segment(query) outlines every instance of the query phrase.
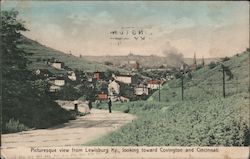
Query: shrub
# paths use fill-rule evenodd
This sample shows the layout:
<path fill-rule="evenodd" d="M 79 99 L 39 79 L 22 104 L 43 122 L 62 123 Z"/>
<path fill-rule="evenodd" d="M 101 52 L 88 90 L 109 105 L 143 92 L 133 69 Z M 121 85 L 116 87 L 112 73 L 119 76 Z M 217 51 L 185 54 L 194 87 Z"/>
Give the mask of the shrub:
<path fill-rule="evenodd" d="M 197 68 L 195 69 L 198 70 L 200 69 L 204 66 L 202 64 L 198 64 Z"/>
<path fill-rule="evenodd" d="M 20 120 L 14 120 L 13 118 L 11 119 L 6 123 L 5 127 L 4 132 L 9 133 L 13 133 L 17 132 L 24 131 L 28 130 L 28 127 L 23 124 L 18 121 Z"/>
<path fill-rule="evenodd" d="M 229 57 L 225 57 L 221 59 L 222 61 L 222 62 L 230 60 L 230 58 Z"/>
<path fill-rule="evenodd" d="M 216 67 L 218 65 L 216 63 L 212 61 L 212 63 L 211 61 L 208 65 L 210 70 L 211 69 L 212 69 Z"/>
<path fill-rule="evenodd" d="M 128 108 L 123 111 L 125 113 L 129 113 L 130 109 Z"/>
<path fill-rule="evenodd" d="M 39 62 L 43 60 L 41 58 L 37 58 L 36 61 Z"/>

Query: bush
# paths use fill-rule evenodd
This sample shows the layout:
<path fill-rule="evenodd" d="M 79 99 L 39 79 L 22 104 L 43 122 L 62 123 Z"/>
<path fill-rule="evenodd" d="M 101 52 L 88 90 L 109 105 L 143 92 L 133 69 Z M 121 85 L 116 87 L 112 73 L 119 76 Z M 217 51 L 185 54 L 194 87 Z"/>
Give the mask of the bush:
<path fill-rule="evenodd" d="M 221 59 L 222 61 L 222 62 L 230 60 L 230 58 L 229 57 L 225 57 Z"/>
<path fill-rule="evenodd" d="M 125 113 L 129 113 L 130 109 L 128 108 L 123 111 Z"/>
<path fill-rule="evenodd" d="M 37 58 L 36 61 L 39 62 L 43 60 L 41 58 Z"/>
<path fill-rule="evenodd" d="M 216 67 L 218 65 L 216 63 L 212 61 L 212 62 L 208 64 L 210 70 L 211 69 L 212 69 Z"/>
<path fill-rule="evenodd" d="M 66 85 L 62 87 L 63 88 L 59 91 L 58 95 L 58 99 L 64 100 L 68 100 L 72 101 L 77 99 L 81 96 L 77 89 L 75 88 L 71 85 L 70 84 L 66 84 Z"/>
<path fill-rule="evenodd" d="M 195 69 L 198 70 L 200 69 L 204 66 L 202 64 L 198 64 L 197 68 Z"/>
<path fill-rule="evenodd" d="M 13 118 L 9 120 L 5 125 L 5 127 L 3 131 L 9 133 L 13 133 L 17 132 L 24 131 L 28 130 L 28 127 L 23 124 L 18 121 L 20 120 L 14 120 Z"/>

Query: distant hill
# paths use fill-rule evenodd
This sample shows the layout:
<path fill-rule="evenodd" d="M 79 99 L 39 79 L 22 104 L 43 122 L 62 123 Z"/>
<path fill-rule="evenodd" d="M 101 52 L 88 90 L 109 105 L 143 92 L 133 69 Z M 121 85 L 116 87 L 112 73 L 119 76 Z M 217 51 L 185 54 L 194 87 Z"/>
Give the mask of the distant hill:
<path fill-rule="evenodd" d="M 121 56 L 84 56 L 84 58 L 90 61 L 101 63 L 110 62 L 114 64 L 115 65 L 126 64 L 130 61 L 138 61 L 140 65 L 140 66 L 147 67 L 158 67 L 164 65 L 162 64 L 167 64 L 167 59 L 166 57 L 156 56 L 155 55 L 147 56 L 136 55 L 132 54 L 133 55 Z M 184 58 L 183 61 L 189 65 L 191 65 L 193 62 L 193 58 Z M 214 61 L 217 59 L 211 58 L 204 59 L 204 60 L 206 64 L 211 63 L 209 62 Z M 202 62 L 200 61 L 203 59 L 197 58 L 197 62 L 198 64 Z"/>
<path fill-rule="evenodd" d="M 32 53 L 32 55 L 26 57 L 32 62 L 29 66 L 28 68 L 32 70 L 42 68 L 50 70 L 53 73 L 63 73 L 67 71 L 65 70 L 59 70 L 47 65 L 45 61 L 43 60 L 53 58 L 53 57 L 58 60 L 65 63 L 65 65 L 72 69 L 77 69 L 82 70 L 88 72 L 99 71 L 112 70 L 116 71 L 125 72 L 124 70 L 113 67 L 100 64 L 96 62 L 91 62 L 86 59 L 83 57 L 77 57 L 73 55 L 67 54 L 63 52 L 48 47 L 28 38 L 24 37 L 23 36 L 24 41 L 23 43 L 19 45 L 19 47 L 24 49 L 26 51 L 24 52 Z"/>

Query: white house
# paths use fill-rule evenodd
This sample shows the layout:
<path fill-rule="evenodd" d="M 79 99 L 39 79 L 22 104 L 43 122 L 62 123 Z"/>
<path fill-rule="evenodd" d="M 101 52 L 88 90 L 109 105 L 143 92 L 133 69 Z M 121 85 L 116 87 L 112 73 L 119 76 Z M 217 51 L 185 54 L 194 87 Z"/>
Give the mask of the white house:
<path fill-rule="evenodd" d="M 120 96 L 119 99 L 120 101 L 125 102 L 129 102 L 130 100 L 130 99 L 126 97 Z"/>
<path fill-rule="evenodd" d="M 60 86 L 52 85 L 51 87 L 50 85 L 49 92 L 57 92 L 62 88 Z"/>
<path fill-rule="evenodd" d="M 62 69 L 64 65 L 64 63 L 62 62 L 53 62 L 51 66 L 57 69 Z"/>
<path fill-rule="evenodd" d="M 76 81 L 76 76 L 74 72 L 75 71 L 68 71 L 68 78 L 72 81 Z"/>
<path fill-rule="evenodd" d="M 64 86 L 65 84 L 65 80 L 63 79 L 56 79 L 55 81 L 55 85 L 58 86 Z"/>
<path fill-rule="evenodd" d="M 148 95 L 148 88 L 145 86 L 138 86 L 140 87 L 136 87 L 135 90 L 135 95 Z"/>
<path fill-rule="evenodd" d="M 108 92 L 110 96 L 117 94 L 117 96 L 120 92 L 120 87 L 119 83 L 114 80 L 115 81 L 110 82 L 108 85 Z"/>
<path fill-rule="evenodd" d="M 132 75 L 119 75 L 115 77 L 115 81 L 116 80 L 123 83 L 130 84 L 132 83 Z"/>
<path fill-rule="evenodd" d="M 61 87 L 65 85 L 65 81 L 63 77 L 54 77 L 50 78 L 49 82 L 51 85 L 49 89 L 50 92 L 58 92 L 61 88 Z"/>
<path fill-rule="evenodd" d="M 160 89 L 158 88 L 162 85 L 162 81 L 160 80 L 150 80 L 149 82 L 148 80 L 147 86 L 148 88 L 153 89 Z"/>

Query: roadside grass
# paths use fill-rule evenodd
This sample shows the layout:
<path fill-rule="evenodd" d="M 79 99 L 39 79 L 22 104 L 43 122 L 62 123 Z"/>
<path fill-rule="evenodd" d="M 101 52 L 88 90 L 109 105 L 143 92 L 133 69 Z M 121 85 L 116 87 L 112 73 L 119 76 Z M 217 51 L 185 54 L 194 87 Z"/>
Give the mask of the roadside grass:
<path fill-rule="evenodd" d="M 248 140 L 249 130 L 249 124 L 247 116 L 249 112 L 248 107 L 248 100 L 237 96 L 226 99 L 219 98 L 214 100 L 201 101 L 191 102 L 193 101 L 185 102 L 162 103 L 154 102 L 134 102 L 123 104 L 114 105 L 113 109 L 121 111 L 129 109 L 129 113 L 137 115 L 138 119 L 122 127 L 118 130 L 107 135 L 97 140 L 91 142 L 86 145 L 95 146 L 245 146 L 249 144 Z"/>

